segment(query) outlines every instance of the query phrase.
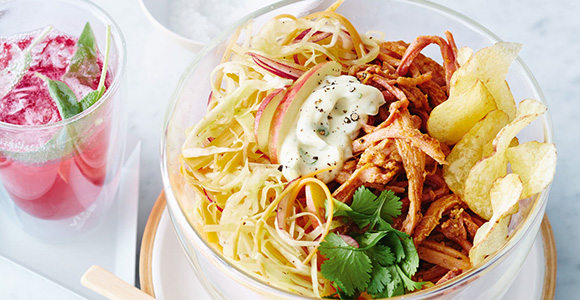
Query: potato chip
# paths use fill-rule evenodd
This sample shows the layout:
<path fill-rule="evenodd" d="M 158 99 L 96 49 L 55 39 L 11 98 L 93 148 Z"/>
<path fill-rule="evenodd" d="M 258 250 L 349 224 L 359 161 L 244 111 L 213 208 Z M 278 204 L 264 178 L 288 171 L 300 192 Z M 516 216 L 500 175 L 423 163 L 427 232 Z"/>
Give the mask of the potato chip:
<path fill-rule="evenodd" d="M 513 208 L 517 206 L 518 202 L 522 197 L 521 197 L 523 190 L 523 184 L 521 179 L 517 174 L 511 173 L 502 178 L 497 179 L 493 184 L 490 190 L 490 200 L 493 210 L 493 214 L 492 219 L 498 219 L 506 217 L 514 213 Z"/>
<path fill-rule="evenodd" d="M 553 144 L 532 141 L 520 145 L 516 147 L 511 147 L 506 150 L 507 159 L 511 166 L 512 171 L 520 176 L 523 182 L 523 191 L 522 198 L 527 198 L 545 189 L 553 179 L 555 172 L 557 156 L 556 148 Z"/>
<path fill-rule="evenodd" d="M 463 200 L 468 205 L 471 210 L 481 217 L 487 220 L 491 219 L 493 212 L 489 195 L 489 192 L 492 185 L 497 178 L 505 176 L 507 173 L 507 160 L 503 152 L 498 155 L 497 153 L 478 162 L 470 171 L 465 181 L 465 187 Z"/>
<path fill-rule="evenodd" d="M 465 65 L 472 56 L 473 54 L 473 49 L 472 49 L 468 47 L 461 47 L 458 51 L 456 56 L 456 60 L 459 65 L 461 66 Z"/>
<path fill-rule="evenodd" d="M 470 208 L 478 215 L 488 220 L 491 218 L 492 214 L 491 204 L 489 198 L 489 190 L 493 182 L 498 178 L 504 176 L 507 172 L 507 160 L 505 153 L 515 137 L 521 130 L 545 111 L 546 107 L 541 103 L 535 100 L 527 99 L 521 102 L 514 120 L 500 130 L 493 142 L 493 154 L 477 163 L 470 171 L 465 181 L 465 189 L 463 199 Z"/>
<path fill-rule="evenodd" d="M 469 256 L 472 266 L 475 266 L 482 262 L 485 258 L 498 250 L 507 241 L 508 229 L 510 218 L 504 218 L 494 225 L 493 227 L 491 222 L 488 222 L 482 225 L 478 230 L 474 239 L 474 245 L 469 252 Z M 479 243 L 475 242 L 479 240 Z"/>
<path fill-rule="evenodd" d="M 457 94 L 461 94 L 470 89 L 474 82 L 478 79 L 482 81 L 489 92 L 493 97 L 498 108 L 508 114 L 511 120 L 516 116 L 516 105 L 513 96 L 505 79 L 511 64 L 516 58 L 522 44 L 500 42 L 490 47 L 484 48 L 478 51 L 460 68 L 455 72 L 451 79 L 450 98 Z"/>
<path fill-rule="evenodd" d="M 489 146 L 492 150 L 492 142 L 497 134 L 508 122 L 508 115 L 499 110 L 494 110 L 472 127 L 470 131 L 464 135 L 458 143 L 454 147 L 450 153 L 446 158 L 448 165 L 443 165 L 443 176 L 450 190 L 462 197 L 464 192 L 464 183 L 471 169 L 478 161 L 482 159 L 485 145 L 489 144 Z"/>
<path fill-rule="evenodd" d="M 496 152 L 504 152 L 509 146 L 513 138 L 524 128 L 539 116 L 543 114 L 548 109 L 541 102 L 531 99 L 524 99 L 519 105 L 515 119 L 500 131 L 493 143 L 494 151 Z"/>
<path fill-rule="evenodd" d="M 521 197 L 523 189 L 522 181 L 518 175 L 511 173 L 502 178 L 495 180 L 490 190 L 490 201 L 493 208 L 493 215 L 489 221 L 481 226 L 476 233 L 473 246 L 469 253 L 470 261 L 474 266 L 482 262 L 485 258 L 498 250 L 506 242 L 508 234 L 508 227 L 511 215 L 517 211 L 518 202 Z"/>
<path fill-rule="evenodd" d="M 482 82 L 476 79 L 474 84 L 463 92 L 454 96 L 450 96 L 448 100 L 439 105 L 433 109 L 428 119 L 427 126 L 429 134 L 441 142 L 451 145 L 456 143 L 480 120 L 491 111 L 496 109 L 495 101 Z"/>
<path fill-rule="evenodd" d="M 494 152 L 493 144 L 493 140 L 490 140 L 484 147 L 482 158 L 485 158 L 491 156 Z M 514 137 L 511 141 L 509 145 L 509 147 L 514 147 L 518 145 L 519 145 L 519 141 L 517 137 Z"/>

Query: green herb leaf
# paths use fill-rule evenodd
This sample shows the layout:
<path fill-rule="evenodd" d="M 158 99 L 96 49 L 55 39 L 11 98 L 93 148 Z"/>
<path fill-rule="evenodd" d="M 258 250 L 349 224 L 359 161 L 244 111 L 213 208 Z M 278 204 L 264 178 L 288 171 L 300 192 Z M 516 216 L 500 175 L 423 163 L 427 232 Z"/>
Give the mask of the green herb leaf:
<path fill-rule="evenodd" d="M 419 257 L 413 241 L 411 237 L 410 237 L 400 239 L 402 245 L 405 253 L 405 257 L 401 263 L 399 264 L 406 275 L 410 277 L 410 276 L 414 275 L 418 268 L 419 264 Z"/>
<path fill-rule="evenodd" d="M 404 286 L 401 278 L 397 270 L 397 269 L 396 265 L 392 265 L 387 268 L 388 269 L 391 276 L 392 280 L 388 285 L 387 283 L 387 290 L 388 294 L 387 297 L 392 297 L 402 295 L 406 292 L 405 291 Z"/>
<path fill-rule="evenodd" d="M 80 82 L 86 85 L 92 86 L 96 77 L 93 76 L 92 71 L 86 71 L 95 68 L 99 71 L 97 47 L 93 32 L 89 23 L 87 22 L 83 31 L 77 42 L 77 49 L 72 59 L 67 72 L 63 77 L 74 77 Z M 88 93 L 80 102 L 81 111 L 87 110 L 102 97 L 106 90 L 105 83 L 107 73 L 110 48 L 110 26 L 107 26 L 107 32 L 105 56 L 102 69 L 100 69 L 100 77 L 97 89 Z M 84 70 L 91 74 L 85 74 Z"/>
<path fill-rule="evenodd" d="M 367 249 L 374 246 L 385 236 L 390 232 L 387 231 L 382 231 L 378 232 L 366 232 L 357 238 L 357 242 L 359 242 L 360 247 L 366 249 Z"/>
<path fill-rule="evenodd" d="M 352 209 L 346 204 L 337 200 L 334 198 L 332 198 L 334 210 L 333 211 L 333 217 L 342 217 L 349 216 L 348 212 L 352 211 Z M 325 202 L 325 211 L 329 212 L 328 203 L 328 202 Z"/>
<path fill-rule="evenodd" d="M 377 210 L 378 204 L 375 200 L 377 200 L 377 196 L 364 186 L 360 186 L 355 192 L 353 196 L 353 200 L 351 205 L 351 209 L 362 214 L 367 215 L 372 215 Z"/>
<path fill-rule="evenodd" d="M 101 89 L 99 89 L 89 92 L 79 103 L 81 107 L 82 111 L 86 110 L 90 107 L 100 99 L 104 92 L 104 87 Z"/>
<path fill-rule="evenodd" d="M 399 197 L 397 197 L 393 191 L 389 190 L 385 190 L 379 195 L 379 199 L 383 198 L 385 199 L 382 206 L 381 211 L 381 217 L 390 224 L 392 224 L 394 218 L 398 217 L 401 213 L 402 203 Z"/>
<path fill-rule="evenodd" d="M 391 191 L 383 191 L 378 197 L 363 185 L 354 193 L 353 200 L 351 207 L 352 211 L 348 213 L 353 220 L 361 229 L 369 225 L 369 230 L 375 229 L 375 227 L 379 230 L 387 230 L 392 229 L 390 225 L 395 217 L 400 215 L 401 204 L 398 197 Z"/>
<path fill-rule="evenodd" d="M 37 76 L 46 82 L 48 86 L 48 90 L 51 97 L 55 102 L 62 119 L 67 119 L 81 112 L 82 110 L 74 93 L 64 82 L 49 79 L 48 77 L 44 75 L 39 73 L 35 73 L 36 77 Z"/>
<path fill-rule="evenodd" d="M 373 268 L 371 274 L 371 280 L 366 291 L 370 294 L 378 294 L 382 292 L 391 280 L 391 276 L 388 269 L 376 263 L 373 263 Z"/>
<path fill-rule="evenodd" d="M 94 86 L 96 80 L 98 80 L 101 72 L 101 69 L 98 63 L 98 52 L 96 40 L 92 29 L 89 22 L 87 22 L 83 30 L 76 43 L 76 49 L 69 65 L 66 73 L 64 76 L 65 79 L 70 78 L 75 78 L 80 83 L 87 86 L 92 87 Z"/>
<path fill-rule="evenodd" d="M 390 274 L 386 267 L 393 264 L 395 260 L 393 253 L 391 252 L 389 248 L 383 245 L 375 245 L 364 251 L 366 255 L 367 254 L 373 263 L 372 265 L 371 280 L 367 288 L 367 292 L 371 294 L 376 294 L 380 293 L 384 290 L 386 286 L 392 279 Z"/>
<path fill-rule="evenodd" d="M 383 241 L 391 250 L 394 254 L 396 263 L 398 263 L 402 261 L 405 257 L 405 251 L 402 244 L 400 239 L 396 232 L 392 232 L 394 233 L 389 234 L 385 237 Z"/>
<path fill-rule="evenodd" d="M 365 254 L 367 254 L 371 260 L 372 261 L 381 265 L 382 266 L 388 266 L 394 263 L 395 259 L 394 255 L 391 251 L 389 247 L 382 245 L 377 245 L 374 247 L 372 247 L 366 250 L 365 249 Z"/>
<path fill-rule="evenodd" d="M 337 294 L 340 298 L 351 297 L 356 293 L 366 291 L 375 298 L 383 298 L 402 295 L 406 292 L 421 288 L 423 283 L 414 282 L 411 278 L 417 270 L 419 263 L 419 258 L 412 239 L 408 234 L 396 230 L 391 227 L 392 220 L 401 214 L 401 201 L 392 191 L 383 191 L 378 197 L 364 186 L 355 191 L 351 207 L 334 199 L 335 208 L 334 216 L 347 216 L 361 229 L 366 231 L 361 234 L 352 234 L 359 244 L 359 248 L 351 247 L 338 235 L 330 233 L 320 245 L 319 250 L 326 258 L 321 267 L 321 273 L 337 287 Z"/>
<path fill-rule="evenodd" d="M 359 249 L 349 245 L 339 236 L 333 233 L 331 233 L 326 236 L 324 241 L 320 243 L 319 252 L 327 258 L 321 266 L 321 272 L 324 277 L 330 281 L 334 281 L 343 292 L 350 296 L 354 294 L 358 291 L 365 291 L 370 280 L 370 273 L 372 269 L 371 261 L 367 255 Z"/>
<path fill-rule="evenodd" d="M 341 290 L 341 289 L 336 283 L 332 282 L 331 283 L 331 284 L 334 288 L 336 291 L 334 294 L 329 297 L 324 297 L 327 298 L 334 298 L 334 296 L 338 296 L 339 299 L 350 299 L 354 298 L 353 295 L 348 295 Z"/>
<path fill-rule="evenodd" d="M 421 289 L 424 283 L 422 282 L 416 282 L 410 279 L 406 273 L 397 265 L 395 265 L 398 273 L 406 289 L 410 291 L 413 291 L 417 289 Z"/>

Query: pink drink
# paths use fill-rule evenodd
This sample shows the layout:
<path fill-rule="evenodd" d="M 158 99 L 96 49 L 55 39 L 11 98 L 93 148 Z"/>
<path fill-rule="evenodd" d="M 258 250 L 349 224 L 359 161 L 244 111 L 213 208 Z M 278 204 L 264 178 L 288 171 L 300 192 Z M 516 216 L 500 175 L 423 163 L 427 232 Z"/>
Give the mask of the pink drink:
<path fill-rule="evenodd" d="M 22 155 L 10 155 L 19 150 L 0 148 L 0 180 L 14 201 L 21 209 L 38 218 L 54 220 L 68 218 L 79 214 L 92 205 L 97 198 L 105 181 L 110 125 L 109 118 L 104 117 L 101 124 L 89 129 L 73 142 L 74 146 L 52 155 L 48 155 L 45 161 L 37 159 L 21 159 Z M 53 31 L 32 49 L 32 60 L 29 68 L 19 81 L 0 101 L 0 122 L 26 126 L 50 124 L 62 120 L 54 100 L 50 96 L 46 83 L 34 73 L 40 73 L 51 79 L 66 82 L 78 99 L 82 99 L 89 92 L 97 88 L 99 82 L 98 78 L 83 84 L 73 78 L 63 78 L 75 50 L 76 38 Z M 35 36 L 20 36 L 15 38 L 0 39 L 0 70 L 8 67 L 11 60 L 18 59 L 24 49 L 28 47 Z M 30 144 L 22 147 L 40 148 L 61 132 L 56 130 L 55 133 L 40 135 L 36 138 L 31 137 Z M 110 84 L 110 76 L 107 76 L 106 87 Z M 99 57 L 98 64 L 102 67 L 102 63 Z"/>

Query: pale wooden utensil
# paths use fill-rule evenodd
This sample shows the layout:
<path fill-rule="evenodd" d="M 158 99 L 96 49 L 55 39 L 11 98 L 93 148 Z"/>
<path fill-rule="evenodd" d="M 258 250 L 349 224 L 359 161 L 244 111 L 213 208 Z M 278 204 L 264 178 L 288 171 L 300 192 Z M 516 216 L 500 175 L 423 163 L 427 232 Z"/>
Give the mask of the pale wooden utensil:
<path fill-rule="evenodd" d="M 112 300 L 154 300 L 156 299 L 142 291 L 120 279 L 110 272 L 97 265 L 94 265 L 89 268 L 81 278 L 81 284 L 90 289 Z"/>

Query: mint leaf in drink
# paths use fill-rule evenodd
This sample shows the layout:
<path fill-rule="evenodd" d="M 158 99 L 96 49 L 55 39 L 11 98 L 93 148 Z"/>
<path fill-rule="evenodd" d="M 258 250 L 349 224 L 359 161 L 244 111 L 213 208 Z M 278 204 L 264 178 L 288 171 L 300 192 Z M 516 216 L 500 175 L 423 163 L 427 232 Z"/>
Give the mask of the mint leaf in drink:
<path fill-rule="evenodd" d="M 99 80 L 96 89 L 90 92 L 78 102 L 74 93 L 65 82 L 55 80 L 51 80 L 42 74 L 36 74 L 48 84 L 49 93 L 56 104 L 62 118 L 67 119 L 83 111 L 88 109 L 102 97 L 106 90 L 105 83 L 108 65 L 110 42 L 110 26 L 107 27 L 107 32 L 106 51 L 102 69 L 100 67 L 98 63 L 98 57 L 97 46 L 91 26 L 88 22 L 77 42 L 77 48 L 75 53 L 71 59 L 71 63 L 68 68 L 67 73 L 62 77 L 66 80 L 72 78 L 83 84 L 90 86 L 94 85 L 95 80 Z M 97 75 L 93 76 L 93 69 L 97 71 Z"/>
<path fill-rule="evenodd" d="M 66 81 L 71 79 L 76 80 L 81 84 L 94 88 L 98 83 L 101 72 L 101 69 L 98 63 L 98 52 L 96 40 L 92 29 L 89 22 L 87 22 L 82 32 L 77 41 L 75 52 L 71 60 L 66 73 L 63 78 Z"/>
<path fill-rule="evenodd" d="M 68 86 L 66 83 L 56 80 L 52 80 L 46 76 L 37 72 L 35 75 L 44 80 L 48 87 L 48 90 L 52 98 L 55 102 L 62 119 L 67 119 L 81 112 L 82 110 L 74 93 Z"/>
<path fill-rule="evenodd" d="M 83 111 L 90 107 L 100 99 L 105 92 L 106 89 L 105 84 L 108 66 L 109 55 L 110 45 L 110 26 L 107 26 L 106 48 L 105 52 L 105 56 L 97 89 L 93 91 L 88 94 L 80 101 L 80 105 Z"/>
<path fill-rule="evenodd" d="M 99 100 L 103 94 L 105 89 L 103 88 L 92 91 L 87 94 L 79 103 L 81 107 L 82 111 L 86 110 Z"/>

